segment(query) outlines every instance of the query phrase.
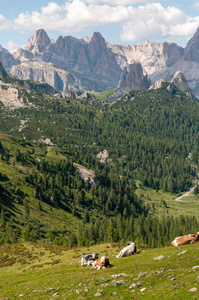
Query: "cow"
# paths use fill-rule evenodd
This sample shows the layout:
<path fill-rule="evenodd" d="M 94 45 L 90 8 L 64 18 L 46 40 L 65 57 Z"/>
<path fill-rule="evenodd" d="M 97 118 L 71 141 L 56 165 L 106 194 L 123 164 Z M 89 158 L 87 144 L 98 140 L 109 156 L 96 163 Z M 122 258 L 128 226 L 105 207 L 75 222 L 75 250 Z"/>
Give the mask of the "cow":
<path fill-rule="evenodd" d="M 124 257 L 129 256 L 137 252 L 136 245 L 134 242 L 128 242 L 128 246 L 124 247 L 120 252 L 119 255 L 115 256 L 118 258 L 120 258 Z"/>
<path fill-rule="evenodd" d="M 196 243 L 199 239 L 199 232 L 195 233 L 197 234 L 189 234 L 184 236 L 176 237 L 174 241 L 172 241 L 171 245 L 174 246 L 178 246 L 183 245 Z"/>
<path fill-rule="evenodd" d="M 98 260 L 98 255 L 100 255 L 96 253 L 88 254 L 84 256 L 80 253 L 76 252 L 78 254 L 82 255 L 81 264 L 81 266 L 88 266 L 92 264 L 97 258 Z"/>
<path fill-rule="evenodd" d="M 90 269 L 101 269 L 108 268 L 110 267 L 110 263 L 108 258 L 104 256 L 103 256 L 99 258 L 94 262 L 92 263 L 93 265 L 94 266 Z"/>

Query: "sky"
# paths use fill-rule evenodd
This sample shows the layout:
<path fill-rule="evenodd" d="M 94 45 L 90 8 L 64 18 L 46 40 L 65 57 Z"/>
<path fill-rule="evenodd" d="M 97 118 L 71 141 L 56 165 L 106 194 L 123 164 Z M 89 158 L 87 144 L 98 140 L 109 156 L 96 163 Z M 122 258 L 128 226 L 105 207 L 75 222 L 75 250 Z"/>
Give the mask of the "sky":
<path fill-rule="evenodd" d="M 95 31 L 100 32 L 107 42 L 112 44 L 133 45 L 138 45 L 148 40 L 152 40 L 157 42 L 172 41 L 185 48 L 188 41 L 195 33 L 199 25 L 199 0 L 162 0 L 157 2 L 149 0 L 66 0 L 49 1 L 43 0 L 0 0 L 0 45 L 12 52 L 14 50 L 19 47 L 24 47 L 32 34 L 37 30 L 43 28 L 51 39 L 57 39 L 60 35 L 64 36 L 68 35 L 79 38 L 86 36 L 91 36 Z"/>

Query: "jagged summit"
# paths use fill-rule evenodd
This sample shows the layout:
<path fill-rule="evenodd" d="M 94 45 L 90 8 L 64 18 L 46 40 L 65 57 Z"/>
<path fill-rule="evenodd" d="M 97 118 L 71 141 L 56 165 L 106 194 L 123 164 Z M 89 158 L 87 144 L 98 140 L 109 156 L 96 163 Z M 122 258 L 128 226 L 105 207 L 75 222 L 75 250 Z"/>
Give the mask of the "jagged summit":
<path fill-rule="evenodd" d="M 126 67 L 125 67 L 121 76 L 118 88 L 126 91 L 137 90 L 143 90 L 148 89 L 150 85 L 150 81 L 147 75 L 146 77 L 143 73 L 143 69 L 141 63 L 135 62 Z"/>
<path fill-rule="evenodd" d="M 185 60 L 190 61 L 194 61 L 198 63 L 199 63 L 199 28 L 198 26 L 197 30 L 192 38 L 190 39 L 185 48 Z"/>
<path fill-rule="evenodd" d="M 46 32 L 44 29 L 39 29 L 31 36 L 26 45 L 25 50 L 32 51 L 34 53 L 39 53 L 45 51 L 46 47 L 51 43 L 51 41 Z"/>
<path fill-rule="evenodd" d="M 184 75 L 181 71 L 177 71 L 174 76 L 172 80 L 171 81 L 170 85 L 168 86 L 168 90 L 172 92 L 178 90 L 186 94 L 188 97 L 193 98 L 191 90 L 187 81 Z"/>
<path fill-rule="evenodd" d="M 75 79 L 76 84 L 82 91 L 92 89 L 99 91 L 116 88 L 120 82 L 121 74 L 128 71 L 128 66 L 135 62 L 141 64 L 144 74 L 154 83 L 162 78 L 167 81 L 171 79 L 173 75 L 178 70 L 182 71 L 190 85 L 194 97 L 199 98 L 199 27 L 194 36 L 188 43 L 185 49 L 172 42 L 159 43 L 148 40 L 143 44 L 131 46 L 117 45 L 112 45 L 106 41 L 99 32 L 94 32 L 92 36 L 79 39 L 69 36 L 59 36 L 56 41 L 51 41 L 44 29 L 40 29 L 35 32 L 28 41 L 24 49 L 20 48 L 13 54 L 16 59 L 21 62 L 18 66 L 11 67 L 17 65 L 16 60 L 11 59 L 7 53 L 0 51 L 0 60 L 8 71 L 22 79 L 45 80 L 51 77 L 50 71 L 53 65 L 57 74 L 63 71 L 70 72 L 74 79 L 74 71 L 78 78 L 83 75 L 84 79 Z M 45 79 L 39 70 L 32 72 L 31 65 L 35 62 L 49 64 L 46 68 L 45 73 Z M 65 87 L 72 89 L 71 82 L 71 76 L 67 76 L 67 82 L 60 82 L 59 86 L 61 89 Z M 1 59 L 1 53 L 5 58 Z M 59 80 L 59 75 L 55 81 Z"/>

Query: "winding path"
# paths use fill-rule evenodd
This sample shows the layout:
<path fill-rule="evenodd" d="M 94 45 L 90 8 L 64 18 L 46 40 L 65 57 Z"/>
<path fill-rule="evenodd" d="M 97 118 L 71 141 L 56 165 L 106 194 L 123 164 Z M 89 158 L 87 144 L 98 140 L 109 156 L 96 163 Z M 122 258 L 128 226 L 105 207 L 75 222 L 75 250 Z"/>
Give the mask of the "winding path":
<path fill-rule="evenodd" d="M 177 201 L 183 201 L 181 199 L 184 197 L 186 197 L 190 195 L 190 193 L 194 191 L 195 187 L 196 186 L 193 187 L 187 192 L 180 196 L 175 199 Z M 191 201 L 193 202 L 197 202 L 199 200 L 193 200 L 195 201 Z"/>

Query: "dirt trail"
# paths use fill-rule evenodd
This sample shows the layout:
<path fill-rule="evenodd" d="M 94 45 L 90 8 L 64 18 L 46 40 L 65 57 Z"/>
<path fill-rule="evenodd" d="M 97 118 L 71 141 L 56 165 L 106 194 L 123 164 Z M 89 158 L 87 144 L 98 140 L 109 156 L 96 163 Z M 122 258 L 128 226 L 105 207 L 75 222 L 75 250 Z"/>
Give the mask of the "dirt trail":
<path fill-rule="evenodd" d="M 194 191 L 195 187 L 196 186 L 193 187 L 187 192 L 180 196 L 175 199 L 177 201 L 183 201 L 181 199 L 184 197 L 186 197 L 190 195 L 190 193 L 192 193 Z M 195 200 L 192 202 L 196 202 L 199 200 Z"/>

